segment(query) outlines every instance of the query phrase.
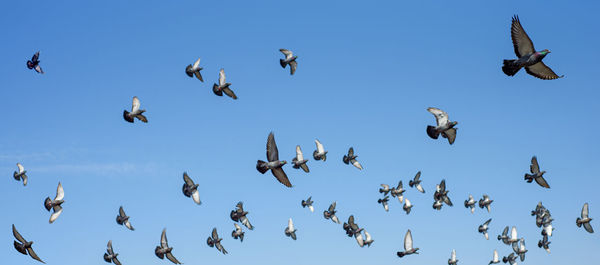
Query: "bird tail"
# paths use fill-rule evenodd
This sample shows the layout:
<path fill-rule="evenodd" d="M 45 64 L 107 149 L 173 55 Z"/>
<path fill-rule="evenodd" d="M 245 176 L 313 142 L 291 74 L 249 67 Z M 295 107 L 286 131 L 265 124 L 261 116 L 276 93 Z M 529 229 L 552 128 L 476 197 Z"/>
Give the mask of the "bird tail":
<path fill-rule="evenodd" d="M 325 152 L 322 156 L 322 160 L 325 161 L 326 161 L 327 156 L 327 152 Z"/>
<path fill-rule="evenodd" d="M 131 114 L 126 110 L 124 110 L 123 114 L 123 118 L 128 122 L 132 123 L 134 122 L 133 117 L 132 117 L 128 114 Z"/>
<path fill-rule="evenodd" d="M 52 207 L 51 205 L 52 201 L 48 196 L 45 200 L 44 205 L 47 210 L 48 210 L 49 212 Z"/>
<path fill-rule="evenodd" d="M 413 187 L 414 185 L 414 184 L 413 180 L 409 180 L 409 187 Z"/>
<path fill-rule="evenodd" d="M 119 225 L 123 225 L 123 221 L 118 214 L 116 217 L 116 221 Z"/>
<path fill-rule="evenodd" d="M 402 258 L 404 255 L 405 257 L 405 253 L 403 252 L 397 252 L 398 257 Z"/>
<path fill-rule="evenodd" d="M 18 177 L 18 172 L 14 171 L 13 176 L 15 180 L 19 181 L 20 179 L 19 175 Z"/>
<path fill-rule="evenodd" d="M 244 234 L 246 233 L 242 232 L 239 237 L 240 238 L 240 242 L 243 242 Z"/>
<path fill-rule="evenodd" d="M 542 248 L 543 245 L 542 240 L 539 240 L 538 243 L 538 247 L 541 248 Z"/>
<path fill-rule="evenodd" d="M 349 160 L 347 155 L 344 155 L 343 157 L 343 161 L 345 164 L 349 164 Z"/>
<path fill-rule="evenodd" d="M 223 94 L 222 90 L 219 90 L 219 89 L 217 84 L 213 84 L 213 93 L 218 96 L 222 96 Z"/>
<path fill-rule="evenodd" d="M 432 138 L 433 139 L 438 139 L 440 133 L 437 130 L 436 131 L 434 126 L 428 125 L 427 128 L 427 132 L 428 136 Z"/>
<path fill-rule="evenodd" d="M 163 259 L 164 259 L 164 253 L 163 253 L 159 251 L 160 249 L 160 248 L 158 245 L 155 249 L 155 254 L 158 258 Z"/>
<path fill-rule="evenodd" d="M 581 227 L 581 225 L 582 225 L 580 221 L 581 220 L 579 217 L 576 219 L 576 223 L 577 227 Z"/>
<path fill-rule="evenodd" d="M 515 63 L 516 61 L 516 60 L 504 60 L 503 63 L 502 70 L 505 74 L 509 76 L 514 76 L 520 69 L 522 67 Z"/>
<path fill-rule="evenodd" d="M 263 174 L 267 172 L 268 171 L 267 162 L 260 160 L 258 160 L 257 163 L 256 168 L 259 172 Z"/>
<path fill-rule="evenodd" d="M 285 60 L 281 59 L 280 60 L 280 64 L 282 67 L 283 68 L 287 67 L 286 66 Z"/>

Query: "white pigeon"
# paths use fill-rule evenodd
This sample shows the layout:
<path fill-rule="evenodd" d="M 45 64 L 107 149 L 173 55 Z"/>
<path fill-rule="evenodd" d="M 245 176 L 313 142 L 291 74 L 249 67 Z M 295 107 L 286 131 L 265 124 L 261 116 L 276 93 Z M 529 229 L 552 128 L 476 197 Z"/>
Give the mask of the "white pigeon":
<path fill-rule="evenodd" d="M 316 148 L 317 148 L 313 153 L 313 158 L 316 160 L 321 160 L 326 161 L 326 157 L 327 151 L 325 151 L 324 147 L 318 139 L 315 140 Z"/>
<path fill-rule="evenodd" d="M 448 261 L 448 264 L 451 265 L 456 265 L 458 261 L 456 258 L 456 252 L 454 248 L 451 253 L 451 257 Z"/>
<path fill-rule="evenodd" d="M 488 264 L 488 265 L 500 263 L 500 262 L 497 250 L 494 250 L 493 257 L 493 258 Z"/>

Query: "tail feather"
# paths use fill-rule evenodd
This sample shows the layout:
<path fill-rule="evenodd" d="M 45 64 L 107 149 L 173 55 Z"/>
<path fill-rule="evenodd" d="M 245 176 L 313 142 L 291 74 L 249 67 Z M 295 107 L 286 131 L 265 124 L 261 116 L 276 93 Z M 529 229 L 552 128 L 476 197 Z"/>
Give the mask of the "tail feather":
<path fill-rule="evenodd" d="M 433 139 L 438 139 L 440 133 L 436 130 L 434 126 L 428 125 L 427 128 L 427 132 L 428 136 L 432 138 Z"/>
<path fill-rule="evenodd" d="M 349 160 L 347 155 L 344 155 L 343 157 L 343 161 L 345 164 L 349 164 Z"/>
<path fill-rule="evenodd" d="M 282 67 L 283 68 L 287 67 L 286 66 L 285 60 L 281 59 L 280 60 L 280 64 Z"/>
<path fill-rule="evenodd" d="M 45 200 L 44 205 L 47 210 L 50 211 L 51 207 L 52 209 L 51 203 L 52 201 L 48 196 Z"/>
<path fill-rule="evenodd" d="M 14 170 L 13 176 L 15 180 L 19 181 L 20 180 L 20 176 L 17 175 L 19 174 L 15 171 Z"/>
<path fill-rule="evenodd" d="M 130 116 L 128 111 L 126 110 L 124 110 L 123 114 L 123 118 L 128 122 L 132 123 L 134 122 L 133 117 Z"/>
<path fill-rule="evenodd" d="M 504 60 L 503 63 L 502 70 L 505 74 L 509 76 L 514 76 L 520 69 L 522 67 L 515 63 L 516 61 L 516 60 Z"/>
<path fill-rule="evenodd" d="M 218 96 L 222 96 L 223 94 L 222 90 L 219 89 L 217 84 L 213 84 L 213 93 Z"/>
<path fill-rule="evenodd" d="M 263 174 L 267 172 L 268 171 L 267 162 L 260 160 L 258 160 L 257 163 L 256 168 L 259 172 Z"/>

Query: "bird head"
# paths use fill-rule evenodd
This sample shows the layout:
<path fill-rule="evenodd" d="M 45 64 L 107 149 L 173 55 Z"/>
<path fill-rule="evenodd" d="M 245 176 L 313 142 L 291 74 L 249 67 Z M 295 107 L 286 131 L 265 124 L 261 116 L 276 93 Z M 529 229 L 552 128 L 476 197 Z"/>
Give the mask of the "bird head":
<path fill-rule="evenodd" d="M 545 55 L 546 55 L 551 52 L 547 49 L 543 49 L 545 50 L 540 51 L 540 54 Z"/>

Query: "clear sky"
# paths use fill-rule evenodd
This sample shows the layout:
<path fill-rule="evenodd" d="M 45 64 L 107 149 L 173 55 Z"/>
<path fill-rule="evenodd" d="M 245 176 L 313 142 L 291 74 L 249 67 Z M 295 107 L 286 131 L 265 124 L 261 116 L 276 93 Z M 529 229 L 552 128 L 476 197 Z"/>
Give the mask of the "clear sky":
<path fill-rule="evenodd" d="M 105 264 L 101 257 L 110 238 L 123 264 L 171 264 L 153 256 L 164 227 L 175 256 L 185 264 L 446 264 L 452 249 L 456 249 L 460 264 L 487 264 L 496 248 L 502 257 L 512 250 L 495 239 L 505 225 L 516 225 L 528 248 L 526 264 L 597 264 L 600 235 L 599 157 L 598 86 L 600 48 L 596 1 L 94 1 L 34 1 L 5 1 L 0 9 L 2 30 L 0 74 L 0 164 L 3 213 L 0 218 L 2 259 L 7 264 L 39 264 L 14 250 L 10 225 L 14 223 L 25 238 L 34 241 L 34 250 L 49 264 Z M 563 80 L 540 81 L 522 71 L 510 78 L 501 72 L 502 59 L 515 58 L 510 37 L 510 20 L 516 13 L 537 48 L 553 51 L 544 60 Z M 268 132 L 274 131 L 281 158 L 291 160 L 298 143 L 309 157 L 317 137 L 329 152 L 328 161 L 309 161 L 310 174 L 284 166 L 294 187 L 290 189 L 278 183 L 270 173 L 262 175 L 255 169 L 256 159 L 264 159 Z M 421 169 L 425 195 L 410 188 L 405 194 L 415 205 L 408 217 L 394 199 L 387 213 L 377 202 L 379 184 L 406 183 Z M 337 225 L 323 218 L 322 211 L 336 200 L 341 221 L 350 215 L 375 238 L 372 247 L 362 249 Z M 451 146 L 444 140 L 431 140 L 424 129 L 435 122 L 427 107 L 440 107 L 459 123 L 457 141 Z M 555 218 L 550 255 L 536 246 L 541 234 L 530 212 L 540 200 Z M 243 244 L 230 238 L 234 226 L 228 215 L 238 201 L 244 201 L 255 230 L 247 232 Z M 49 214 L 42 205 L 47 196 L 53 197 L 59 180 L 65 188 L 64 212 L 54 224 L 48 224 Z M 536 155 L 552 189 L 547 190 L 523 180 L 532 155 Z M 432 210 L 434 186 L 445 177 L 455 207 Z M 122 119 L 122 111 L 131 107 L 132 96 L 138 96 L 150 122 L 129 124 Z M 239 100 L 215 96 L 210 89 L 222 67 Z M 473 215 L 461 205 L 470 193 L 478 198 L 487 193 L 494 199 L 491 215 L 478 207 Z M 203 204 L 198 206 L 180 192 L 184 170 L 197 182 Z M 589 234 L 574 224 L 584 202 L 589 202 L 596 234 Z M 279 66 L 280 48 L 290 49 L 298 55 L 298 70 L 294 76 Z M 398 259 L 406 229 L 411 229 L 420 254 Z M 206 245 L 206 238 L 216 226 L 229 253 L 226 257 Z M 201 57 L 205 83 L 186 76 L 184 67 Z M 342 163 L 342 156 L 352 145 L 365 169 L 361 171 Z M 26 188 L 11 178 L 17 162 L 24 164 L 30 178 Z M 44 76 L 27 69 L 26 62 L 39 49 Z M 135 231 L 117 225 L 114 219 L 123 204 Z M 285 237 L 284 229 L 290 216 L 297 227 L 297 242 Z M 489 242 L 475 230 L 488 218 L 492 218 Z M 312 194 L 316 213 L 301 208 L 300 201 Z"/>

